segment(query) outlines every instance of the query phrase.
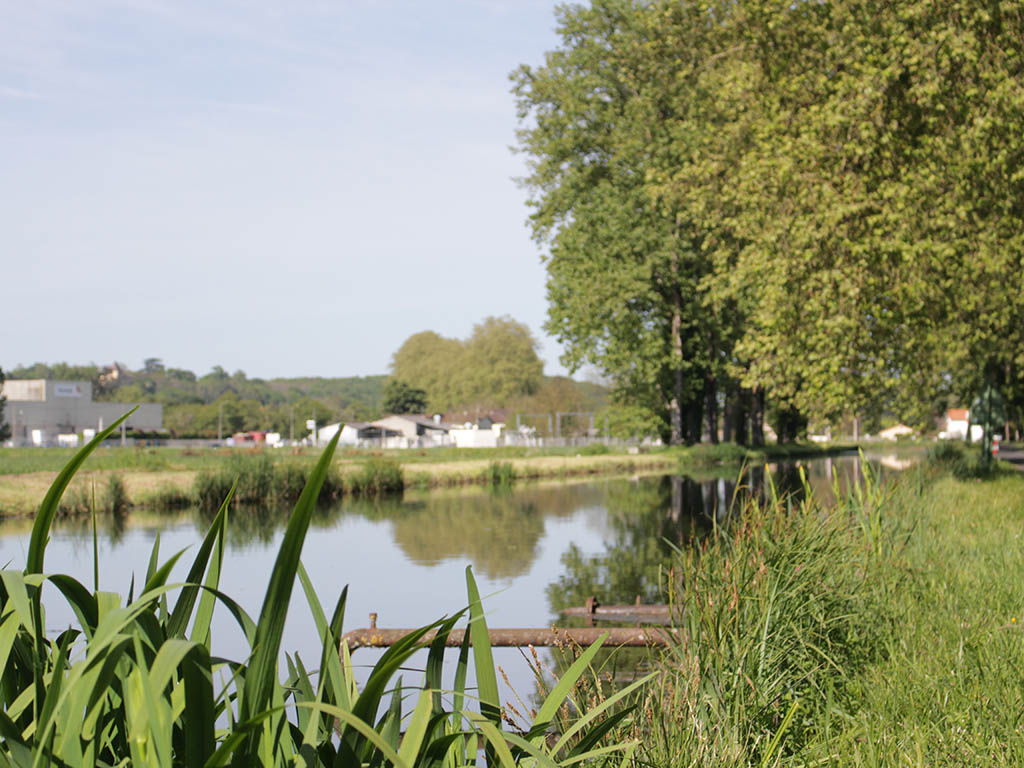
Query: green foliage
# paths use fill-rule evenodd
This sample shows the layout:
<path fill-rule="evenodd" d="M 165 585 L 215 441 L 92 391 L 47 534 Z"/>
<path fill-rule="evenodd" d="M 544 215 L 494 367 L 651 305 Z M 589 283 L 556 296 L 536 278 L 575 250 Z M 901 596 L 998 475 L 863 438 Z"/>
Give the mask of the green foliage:
<path fill-rule="evenodd" d="M 11 438 L 11 426 L 5 420 L 4 413 L 6 402 L 6 397 L 3 393 L 3 385 L 5 378 L 2 367 L 0 370 L 0 442 L 3 442 Z"/>
<path fill-rule="evenodd" d="M 943 440 L 928 449 L 926 459 L 928 464 L 941 471 L 948 472 L 954 477 L 962 480 L 991 478 L 997 476 L 999 468 L 993 461 L 984 459 L 977 448 L 972 447 L 959 440 Z"/>
<path fill-rule="evenodd" d="M 358 472 L 346 476 L 345 481 L 346 491 L 353 494 L 378 496 L 383 494 L 401 492 L 404 487 L 404 479 L 401 466 L 396 460 L 385 458 L 371 458 L 362 465 Z"/>
<path fill-rule="evenodd" d="M 515 468 L 510 462 L 506 462 L 492 461 L 484 471 L 485 481 L 488 484 L 495 487 L 506 487 L 511 486 L 515 482 L 517 475 Z"/>
<path fill-rule="evenodd" d="M 432 411 L 444 411 L 463 406 L 490 406 L 503 407 L 514 398 L 532 394 L 540 387 L 543 365 L 536 352 L 537 343 L 527 327 L 509 317 L 489 317 L 474 326 L 473 332 L 467 340 L 447 339 L 432 331 L 426 331 L 410 336 L 393 355 L 391 366 L 394 377 L 425 391 Z"/>
<path fill-rule="evenodd" d="M 786 3 L 752 0 L 708 6 L 697 2 L 598 0 L 557 10 L 560 45 L 537 67 L 521 67 L 513 76 L 521 119 L 520 148 L 529 155 L 533 235 L 548 245 L 548 329 L 564 344 L 566 366 L 597 365 L 625 393 L 668 420 L 673 443 L 696 435 L 687 418 L 712 416 L 713 394 L 736 383 L 779 404 L 780 412 L 829 419 L 851 412 L 872 415 L 882 404 L 916 423 L 937 399 L 954 392 L 967 402 L 989 381 L 1004 390 L 1018 420 L 1024 412 L 1024 293 L 1021 281 L 1024 147 L 1013 136 L 1024 115 L 1019 63 L 1024 53 L 1024 16 L 1018 6 L 994 3 Z"/>
<path fill-rule="evenodd" d="M 625 439 L 658 436 L 662 428 L 662 420 L 649 408 L 639 405 L 628 405 L 614 404 L 608 406 L 597 413 L 595 417 L 595 423 L 601 431 L 606 429 L 610 436 Z"/>
<path fill-rule="evenodd" d="M 26 570 L 0 573 L 0 699 L 0 761 L 13 765 L 254 766 L 325 766 L 391 765 L 404 768 L 475 764 L 479 747 L 485 748 L 488 766 L 573 765 L 597 760 L 612 752 L 635 748 L 635 743 L 601 746 L 608 707 L 582 712 L 549 742 L 548 726 L 587 664 L 583 661 L 569 670 L 522 734 L 503 730 L 494 669 L 481 602 L 471 571 L 466 574 L 480 714 L 465 707 L 469 644 L 460 653 L 449 710 L 440 695 L 445 638 L 462 614 L 421 628 L 396 643 L 374 664 L 361 691 L 357 686 L 348 645 L 341 642 L 347 587 L 327 614 L 299 560 L 303 542 L 338 439 L 333 440 L 312 471 L 286 528 L 257 621 L 219 590 L 229 497 L 223 502 L 181 586 L 166 582 L 182 551 L 161 564 L 156 541 L 144 583 L 137 596 L 100 591 L 98 561 L 93 591 L 69 576 L 41 573 L 49 530 L 63 492 L 86 456 L 118 426 L 114 424 L 78 453 L 47 494 L 33 528 Z M 280 643 L 297 576 L 314 618 L 322 648 L 314 674 L 297 654 L 286 656 L 287 675 L 279 677 Z M 240 662 L 211 657 L 211 618 L 218 603 L 235 618 L 251 650 Z M 423 683 L 410 716 L 403 717 L 404 686 L 390 682 L 433 632 Z M 53 637 L 46 634 L 42 608 L 42 586 L 48 581 L 73 610 L 78 626 Z M 390 691 L 392 704 L 378 721 L 377 712 Z M 612 726 L 621 722 L 621 716 L 606 719 Z"/>
<path fill-rule="evenodd" d="M 414 387 L 399 379 L 391 378 L 385 384 L 383 394 L 382 407 L 385 412 L 397 414 L 414 413 L 421 413 L 425 411 L 427 406 L 427 398 L 425 390 Z"/>

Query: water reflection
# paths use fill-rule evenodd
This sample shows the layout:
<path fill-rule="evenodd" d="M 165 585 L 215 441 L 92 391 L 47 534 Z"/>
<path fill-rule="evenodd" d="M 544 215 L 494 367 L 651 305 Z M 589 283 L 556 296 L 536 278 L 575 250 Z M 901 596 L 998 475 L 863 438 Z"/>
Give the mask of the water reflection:
<path fill-rule="evenodd" d="M 605 552 L 587 555 L 573 543 L 562 557 L 563 573 L 546 589 L 551 612 L 583 603 L 592 595 L 605 604 L 664 601 L 663 581 L 672 561 L 673 549 L 685 547 L 724 521 L 751 498 L 763 501 L 775 496 L 799 505 L 809 494 L 827 504 L 844 494 L 855 484 L 863 481 L 866 460 L 872 473 L 881 474 L 914 466 L 913 458 L 895 461 L 890 457 L 863 459 L 858 455 L 805 462 L 782 462 L 748 468 L 732 477 L 705 477 L 701 479 L 680 475 L 636 479 L 631 485 L 609 486 L 605 500 L 612 534 L 605 542 Z"/>

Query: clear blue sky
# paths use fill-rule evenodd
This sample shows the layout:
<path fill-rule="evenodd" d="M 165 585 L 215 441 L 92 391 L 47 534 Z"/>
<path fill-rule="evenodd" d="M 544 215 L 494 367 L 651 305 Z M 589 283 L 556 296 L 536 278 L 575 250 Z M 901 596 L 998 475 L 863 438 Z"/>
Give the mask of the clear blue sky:
<path fill-rule="evenodd" d="M 537 64 L 555 44 L 553 2 L 538 0 L 19 0 L 0 0 L 0 245 L 3 291 L 0 366 L 61 361 L 139 364 L 147 356 L 204 374 L 213 364 L 263 377 L 294 375 L 346 376 L 385 372 L 392 353 L 410 334 L 427 329 L 463 338 L 483 316 L 508 314 L 529 325 L 540 340 L 547 373 L 559 373 L 557 343 L 540 332 L 546 309 L 543 266 L 526 227 L 525 193 L 512 180 L 523 173 L 523 158 L 512 153 L 517 123 L 507 74 L 521 63 Z"/>

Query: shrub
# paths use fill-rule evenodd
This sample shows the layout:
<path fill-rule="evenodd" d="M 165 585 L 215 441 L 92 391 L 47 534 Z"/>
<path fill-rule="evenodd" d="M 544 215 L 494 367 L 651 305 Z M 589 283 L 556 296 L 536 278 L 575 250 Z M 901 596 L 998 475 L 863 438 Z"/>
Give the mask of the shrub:
<path fill-rule="evenodd" d="M 515 468 L 510 462 L 502 462 L 492 461 L 484 471 L 484 482 L 493 486 L 510 486 L 515 482 L 517 475 Z"/>
<path fill-rule="evenodd" d="M 404 489 L 404 480 L 401 466 L 396 460 L 387 458 L 371 458 L 362 465 L 358 472 L 346 476 L 346 490 L 354 494 L 373 495 L 400 492 Z"/>

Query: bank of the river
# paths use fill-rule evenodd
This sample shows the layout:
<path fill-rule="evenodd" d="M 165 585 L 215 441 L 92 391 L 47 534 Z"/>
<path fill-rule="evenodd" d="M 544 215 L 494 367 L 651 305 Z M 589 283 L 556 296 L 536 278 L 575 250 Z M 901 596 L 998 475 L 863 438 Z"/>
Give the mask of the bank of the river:
<path fill-rule="evenodd" d="M 927 468 L 888 488 L 870 485 L 831 513 L 821 507 L 795 516 L 786 505 L 767 510 L 750 509 L 718 539 L 678 556 L 679 598 L 685 615 L 684 642 L 665 657 L 665 677 L 650 691 L 641 728 L 645 765 L 1024 766 L 1023 689 L 1024 649 L 1024 477 L 1004 466 L 993 478 L 959 480 Z"/>
<path fill-rule="evenodd" d="M 535 479 L 670 471 L 674 469 L 697 470 L 784 458 L 810 458 L 845 452 L 856 447 L 847 443 L 824 446 L 812 444 L 772 445 L 753 450 L 731 444 L 644 450 L 610 449 L 602 445 L 565 448 L 436 449 L 413 451 L 340 452 L 334 464 L 341 488 L 353 488 L 369 463 L 390 461 L 398 464 L 405 487 L 429 488 Z M 196 497 L 196 478 L 203 474 L 222 472 L 255 457 L 269 457 L 276 467 L 295 467 L 305 472 L 320 450 L 311 448 L 255 452 L 242 449 L 215 449 L 200 451 L 160 448 L 102 448 L 92 456 L 69 490 L 80 507 L 95 496 L 101 499 L 115 475 L 121 485 L 123 501 L 129 505 L 158 506 L 186 503 Z M 74 452 L 70 449 L 0 449 L 0 516 L 31 515 L 59 470 Z"/>

